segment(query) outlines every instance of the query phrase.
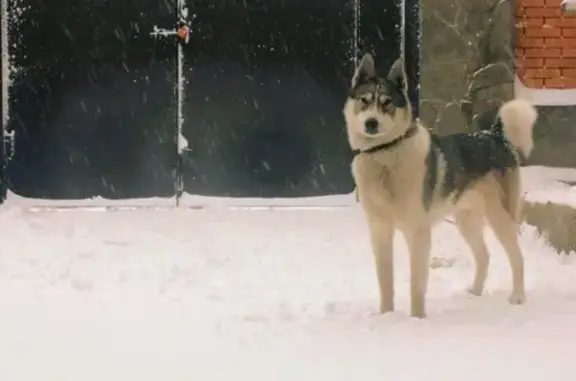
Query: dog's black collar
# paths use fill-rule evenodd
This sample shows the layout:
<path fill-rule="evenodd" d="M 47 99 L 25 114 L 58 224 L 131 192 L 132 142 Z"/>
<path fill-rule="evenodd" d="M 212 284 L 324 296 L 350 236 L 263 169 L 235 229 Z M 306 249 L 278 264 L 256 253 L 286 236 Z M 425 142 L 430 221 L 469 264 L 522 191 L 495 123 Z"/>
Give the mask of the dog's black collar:
<path fill-rule="evenodd" d="M 352 151 L 354 157 L 362 153 L 374 153 L 382 150 L 386 150 L 391 149 L 395 147 L 404 140 L 414 135 L 418 130 L 417 126 L 412 126 L 402 135 L 390 141 L 368 148 L 364 150 L 357 149 Z"/>

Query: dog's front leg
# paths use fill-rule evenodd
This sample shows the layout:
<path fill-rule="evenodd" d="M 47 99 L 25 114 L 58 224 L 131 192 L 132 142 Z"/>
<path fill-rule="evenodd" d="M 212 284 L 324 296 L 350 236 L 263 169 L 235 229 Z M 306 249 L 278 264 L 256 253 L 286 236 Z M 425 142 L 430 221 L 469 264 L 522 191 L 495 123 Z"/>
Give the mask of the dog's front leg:
<path fill-rule="evenodd" d="M 411 299 L 411 317 L 426 318 L 426 306 L 425 301 L 427 290 L 429 274 L 429 262 L 431 242 L 431 227 L 427 225 L 412 226 L 409 230 L 403 232 L 410 252 Z"/>
<path fill-rule="evenodd" d="M 393 263 L 393 226 L 391 222 L 380 216 L 369 216 L 368 221 L 371 237 L 371 241 L 375 262 L 380 294 L 380 313 L 385 313 L 394 311 L 394 286 Z"/>

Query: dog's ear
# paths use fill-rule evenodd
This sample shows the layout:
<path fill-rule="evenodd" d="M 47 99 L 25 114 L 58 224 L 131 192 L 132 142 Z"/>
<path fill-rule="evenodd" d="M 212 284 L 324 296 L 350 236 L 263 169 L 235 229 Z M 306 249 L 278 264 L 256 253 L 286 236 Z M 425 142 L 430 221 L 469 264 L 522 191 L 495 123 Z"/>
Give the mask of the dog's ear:
<path fill-rule="evenodd" d="M 362 58 L 352 80 L 352 87 L 354 87 L 370 78 L 374 78 L 376 75 L 375 69 L 375 65 L 373 57 L 370 53 L 366 53 Z"/>
<path fill-rule="evenodd" d="M 406 74 L 404 68 L 404 60 L 402 56 L 394 62 L 389 72 L 388 76 L 388 80 L 397 88 L 404 91 L 407 91 L 407 81 Z"/>

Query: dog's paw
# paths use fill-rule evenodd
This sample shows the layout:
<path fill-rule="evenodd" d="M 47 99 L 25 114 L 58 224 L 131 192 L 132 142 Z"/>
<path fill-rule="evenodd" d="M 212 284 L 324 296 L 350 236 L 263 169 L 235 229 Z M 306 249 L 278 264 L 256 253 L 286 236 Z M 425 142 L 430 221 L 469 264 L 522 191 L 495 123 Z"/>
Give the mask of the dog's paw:
<path fill-rule="evenodd" d="M 521 305 L 525 303 L 526 301 L 526 297 L 524 293 L 513 293 L 509 296 L 508 300 L 510 304 L 515 305 Z"/>
<path fill-rule="evenodd" d="M 394 312 L 395 308 L 395 304 L 393 298 L 382 298 L 380 301 L 379 308 L 379 312 L 380 314 L 384 314 L 392 312 Z"/>
<path fill-rule="evenodd" d="M 394 312 L 394 307 L 392 306 L 387 306 L 381 305 L 379 309 L 379 314 L 385 314 L 389 313 Z"/>
<path fill-rule="evenodd" d="M 480 297 L 483 293 L 483 289 L 480 287 L 471 286 L 471 287 L 466 288 L 466 293 L 470 295 L 476 296 Z"/>
<path fill-rule="evenodd" d="M 423 319 L 427 318 L 427 316 L 426 312 L 422 311 L 412 311 L 410 316 L 413 318 L 419 319 Z"/>

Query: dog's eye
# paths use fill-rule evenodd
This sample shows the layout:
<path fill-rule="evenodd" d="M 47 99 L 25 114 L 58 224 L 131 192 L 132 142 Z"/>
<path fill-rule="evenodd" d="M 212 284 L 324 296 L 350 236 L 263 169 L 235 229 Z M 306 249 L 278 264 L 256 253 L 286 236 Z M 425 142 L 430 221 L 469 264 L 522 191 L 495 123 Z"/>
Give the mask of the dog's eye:
<path fill-rule="evenodd" d="M 390 98 L 387 98 L 381 101 L 381 102 L 383 106 L 384 107 L 388 107 L 392 102 Z"/>
<path fill-rule="evenodd" d="M 373 94 L 369 93 L 366 93 L 360 97 L 360 101 L 363 105 L 367 106 L 368 105 L 372 102 L 374 97 Z"/>

